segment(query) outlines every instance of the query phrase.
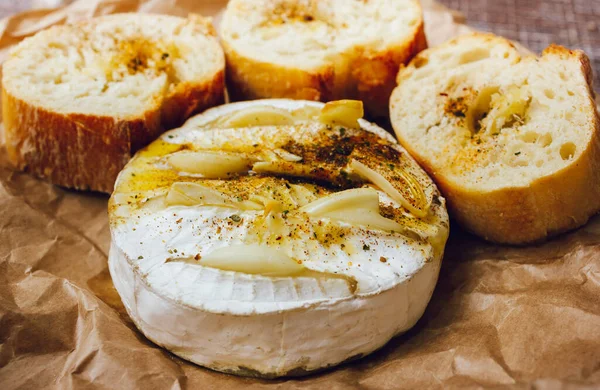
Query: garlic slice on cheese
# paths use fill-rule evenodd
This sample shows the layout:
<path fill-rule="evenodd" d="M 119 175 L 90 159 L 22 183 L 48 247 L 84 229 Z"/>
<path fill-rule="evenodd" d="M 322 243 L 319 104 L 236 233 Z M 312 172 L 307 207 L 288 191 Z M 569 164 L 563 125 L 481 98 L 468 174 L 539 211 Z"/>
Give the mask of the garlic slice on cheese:
<path fill-rule="evenodd" d="M 235 208 L 250 210 L 261 210 L 262 206 L 250 200 L 242 201 L 236 201 L 230 196 L 228 196 L 214 189 L 197 183 L 189 182 L 177 182 L 172 184 L 164 200 L 166 206 L 178 205 L 187 206 L 215 206 Z"/>
<path fill-rule="evenodd" d="M 191 206 L 200 204 L 205 205 L 222 205 L 225 207 L 231 207 L 231 199 L 223 194 L 213 189 L 197 183 L 189 182 L 177 182 L 172 184 L 165 199 L 165 203 L 167 206 L 176 205 Z"/>
<path fill-rule="evenodd" d="M 260 161 L 252 164 L 252 170 L 257 173 L 297 177 L 311 177 L 311 172 L 314 168 L 308 165 L 297 164 L 287 161 Z"/>
<path fill-rule="evenodd" d="M 166 195 L 160 195 L 158 196 L 152 196 L 154 197 L 144 199 L 141 203 L 141 204 L 140 208 L 147 212 L 155 212 L 160 210 L 163 209 L 166 202 Z"/>
<path fill-rule="evenodd" d="M 367 228 L 380 230 L 392 233 L 399 233 L 410 234 L 406 227 L 393 220 L 383 217 L 378 210 L 365 209 L 345 210 L 340 209 L 326 214 L 324 216 L 334 220 L 342 221 L 357 226 L 363 226 Z"/>
<path fill-rule="evenodd" d="M 166 161 L 174 168 L 184 173 L 199 174 L 206 178 L 212 179 L 227 178 L 237 174 L 247 172 L 252 164 L 252 161 L 243 155 L 239 154 L 216 151 L 208 151 L 202 150 L 200 151 L 184 151 L 176 152 L 167 156 Z"/>
<path fill-rule="evenodd" d="M 391 197 L 416 216 L 421 218 L 427 215 L 429 207 L 425 195 L 421 186 L 412 175 L 399 168 L 396 173 L 407 183 L 408 188 L 412 195 L 413 202 L 407 199 L 386 179 L 379 173 L 357 160 L 353 159 L 350 163 L 350 167 L 358 174 L 366 180 L 374 184 L 380 188 Z"/>
<path fill-rule="evenodd" d="M 314 217 L 325 217 L 371 228 L 392 232 L 404 232 L 405 227 L 393 220 L 383 217 L 379 212 L 379 194 L 375 189 L 369 188 L 360 188 L 347 190 L 335 193 L 319 199 L 300 208 L 300 210 Z"/>
<path fill-rule="evenodd" d="M 315 194 L 309 190 L 304 186 L 295 184 L 290 184 L 291 191 L 298 206 L 301 207 L 317 199 Z"/>
<path fill-rule="evenodd" d="M 326 103 L 320 113 L 319 120 L 324 123 L 330 125 L 336 125 L 356 128 L 360 127 L 358 120 L 364 117 L 364 112 L 362 101 L 352 100 L 340 100 Z"/>
<path fill-rule="evenodd" d="M 284 252 L 264 245 L 252 244 L 236 244 L 216 249 L 201 258 L 199 262 L 202 265 L 228 271 L 232 271 L 269 276 L 292 276 L 304 270 L 304 267 L 298 262 L 292 259 Z"/>
<path fill-rule="evenodd" d="M 333 193 L 333 194 L 320 198 L 300 208 L 299 211 L 304 212 L 312 216 L 323 216 L 328 213 L 342 209 L 350 210 L 359 208 L 364 209 L 379 210 L 379 197 L 376 190 L 369 188 L 357 188 Z"/>
<path fill-rule="evenodd" d="M 303 159 L 302 157 L 289 152 L 283 149 L 279 148 L 274 150 L 274 152 L 277 156 L 286 161 L 291 162 L 298 162 L 302 160 Z"/>
<path fill-rule="evenodd" d="M 264 105 L 266 106 L 253 106 L 236 112 L 231 115 L 224 118 L 218 123 L 222 128 L 233 128 L 257 126 L 273 126 L 290 125 L 294 123 L 294 117 L 286 110 Z"/>

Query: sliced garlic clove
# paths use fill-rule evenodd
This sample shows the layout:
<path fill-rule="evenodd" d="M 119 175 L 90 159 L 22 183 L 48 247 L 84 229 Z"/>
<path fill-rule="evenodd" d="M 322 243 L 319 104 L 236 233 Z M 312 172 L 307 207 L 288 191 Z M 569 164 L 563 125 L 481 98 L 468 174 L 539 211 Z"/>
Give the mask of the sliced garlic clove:
<path fill-rule="evenodd" d="M 317 199 L 313 192 L 308 189 L 302 185 L 294 184 L 290 184 L 292 196 L 299 208 Z"/>
<path fill-rule="evenodd" d="M 199 174 L 206 178 L 213 179 L 228 178 L 235 174 L 243 173 L 248 171 L 252 164 L 252 160 L 242 154 L 208 151 L 184 151 L 171 154 L 166 157 L 168 164 L 179 171 L 194 174 Z"/>
<path fill-rule="evenodd" d="M 253 192 L 248 195 L 248 199 L 257 204 L 261 205 L 261 209 L 265 209 L 265 213 L 274 212 L 280 212 L 287 210 L 286 214 L 290 211 L 296 209 L 299 205 L 295 192 L 293 189 L 292 185 L 289 185 L 278 187 L 275 193 L 268 184 L 255 189 Z M 276 202 L 278 205 L 275 209 L 274 205 Z M 271 181 L 267 181 L 267 183 L 272 183 Z"/>
<path fill-rule="evenodd" d="M 262 195 L 256 194 L 251 194 L 249 197 L 249 201 L 251 201 L 257 204 L 261 205 L 262 208 L 264 208 L 266 204 L 270 201 L 270 199 Z"/>
<path fill-rule="evenodd" d="M 305 165 L 284 161 L 261 161 L 253 164 L 252 169 L 254 172 L 264 174 L 271 174 L 283 176 L 306 177 L 311 177 L 311 172 L 314 168 Z"/>
<path fill-rule="evenodd" d="M 155 157 L 160 157 L 183 149 L 185 145 L 181 144 L 174 143 L 168 142 L 165 139 L 168 137 L 177 137 L 173 135 L 164 133 L 158 140 L 151 143 L 142 149 L 138 151 L 138 157 L 150 158 Z"/>
<path fill-rule="evenodd" d="M 316 119 L 320 115 L 321 109 L 322 108 L 311 106 L 305 106 L 303 107 L 292 111 L 292 114 L 295 119 L 299 121 L 305 120 Z"/>
<path fill-rule="evenodd" d="M 277 277 L 292 276 L 302 272 L 305 268 L 282 251 L 271 247 L 257 244 L 238 244 L 217 249 L 202 257 L 199 264 L 203 266 L 215 268 L 223 270 Z"/>
<path fill-rule="evenodd" d="M 113 204 L 118 205 L 122 205 L 130 203 L 132 203 L 133 199 L 135 199 L 134 196 L 138 194 L 137 193 L 115 192 L 116 193 L 112 196 L 112 200 Z"/>
<path fill-rule="evenodd" d="M 287 110 L 271 106 L 255 106 L 240 110 L 229 115 L 220 125 L 227 128 L 251 127 L 256 126 L 275 126 L 290 125 L 294 123 L 295 121 L 291 113 Z"/>
<path fill-rule="evenodd" d="M 262 210 L 264 206 L 251 199 L 240 201 L 209 187 L 203 185 L 198 183 L 188 182 L 177 182 L 172 184 L 164 200 L 166 206 L 178 205 L 187 206 L 211 206 L 233 208 L 243 210 Z"/>
<path fill-rule="evenodd" d="M 351 209 L 345 210 L 339 209 L 325 214 L 326 217 L 335 220 L 346 222 L 355 225 L 365 226 L 365 227 L 384 231 L 401 233 L 407 230 L 404 226 L 393 220 L 384 217 L 377 211 L 369 209 Z"/>
<path fill-rule="evenodd" d="M 287 151 L 283 149 L 276 149 L 275 148 L 274 153 L 282 159 L 289 162 L 298 162 L 300 161 L 304 158 L 302 157 L 294 154 Z"/>
<path fill-rule="evenodd" d="M 255 163 L 252 167 L 253 172 L 263 175 L 268 175 L 309 179 L 317 181 L 328 182 L 336 186 L 345 188 L 356 182 L 360 182 L 359 178 L 353 175 L 349 175 L 346 171 L 331 165 L 333 164 L 312 165 L 302 162 L 291 162 L 280 160 L 278 161 L 263 161 Z"/>
<path fill-rule="evenodd" d="M 371 210 L 379 212 L 379 194 L 375 189 L 369 188 L 358 188 L 338 192 L 328 195 L 310 203 L 300 208 L 299 211 L 304 212 L 315 217 L 324 216 L 332 212 L 340 210 L 350 210 L 358 208 Z"/>
<path fill-rule="evenodd" d="M 266 216 L 270 214 L 271 213 L 281 213 L 284 209 L 283 205 L 279 202 L 275 200 L 270 200 L 266 202 L 264 209 L 264 216 Z"/>
<path fill-rule="evenodd" d="M 152 212 L 164 209 L 166 200 L 166 196 L 165 195 L 162 195 L 158 196 L 146 199 L 141 203 L 140 208 L 141 209 L 148 212 Z"/>
<path fill-rule="evenodd" d="M 360 128 L 358 121 L 360 119 L 364 116 L 363 101 L 351 100 L 340 100 L 326 103 L 322 109 L 319 117 L 319 121 L 325 124 L 330 125 L 344 126 L 354 128 Z"/>
<path fill-rule="evenodd" d="M 111 200 L 112 205 L 117 207 L 126 206 L 129 211 L 134 210 L 142 210 L 146 212 L 151 212 L 161 210 L 165 208 L 165 199 L 167 190 L 162 188 L 157 190 L 137 192 L 123 192 L 115 193 Z"/>
<path fill-rule="evenodd" d="M 294 154 L 287 151 L 283 149 L 278 148 L 273 150 L 266 149 L 262 149 L 260 152 L 261 160 L 269 162 L 279 161 L 294 162 L 299 162 L 304 158 Z"/>
<path fill-rule="evenodd" d="M 236 204 L 240 209 L 245 210 L 261 210 L 264 208 L 262 204 L 255 202 L 251 200 L 246 200 Z"/>
<path fill-rule="evenodd" d="M 395 173 L 403 179 L 411 194 L 413 202 L 407 199 L 386 179 L 379 173 L 353 158 L 350 163 L 350 168 L 365 180 L 371 182 L 414 215 L 421 218 L 427 215 L 429 207 L 425 194 L 419 182 L 410 174 L 400 168 L 396 169 Z"/>
<path fill-rule="evenodd" d="M 231 203 L 232 203 L 231 199 L 221 192 L 197 183 L 185 182 L 177 182 L 172 184 L 165 199 L 165 203 L 167 206 L 176 205 L 191 206 L 196 205 L 215 205 L 225 207 L 232 207 Z"/>
<path fill-rule="evenodd" d="M 278 161 L 282 159 L 273 151 L 268 149 L 262 149 L 260 153 L 260 160 L 267 161 L 267 162 Z"/>
<path fill-rule="evenodd" d="M 323 217 L 375 229 L 392 232 L 404 232 L 407 228 L 393 220 L 383 217 L 379 212 L 379 194 L 375 189 L 369 188 L 359 188 L 339 192 L 326 196 L 304 206 L 299 210 L 313 217 Z"/>

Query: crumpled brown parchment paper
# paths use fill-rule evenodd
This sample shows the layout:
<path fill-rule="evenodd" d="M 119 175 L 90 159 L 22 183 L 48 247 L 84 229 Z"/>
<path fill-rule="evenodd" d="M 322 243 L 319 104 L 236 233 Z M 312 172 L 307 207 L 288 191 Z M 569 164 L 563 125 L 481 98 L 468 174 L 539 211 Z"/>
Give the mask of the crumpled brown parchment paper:
<path fill-rule="evenodd" d="M 0 143 L 0 389 L 77 388 L 134 389 L 297 389 L 383 389 L 451 387 L 592 388 L 600 385 L 600 217 L 595 218 L 583 228 L 542 245 L 524 248 L 500 247 L 484 243 L 453 226 L 437 288 L 423 318 L 411 332 L 393 340 L 381 350 L 362 360 L 305 378 L 268 381 L 240 378 L 207 370 L 181 360 L 149 342 L 132 325 L 111 282 L 106 264 L 110 237 L 107 221 L 106 196 L 63 190 L 13 170 L 8 163 L 5 150 Z M 122 11 L 216 14 L 226 1 L 160 0 L 77 0 L 57 10 L 35 10 L 0 21 L 0 62 L 10 46 L 41 28 L 94 16 Z M 425 1 L 427 32 L 431 46 L 468 29 L 451 12 L 435 3 Z"/>

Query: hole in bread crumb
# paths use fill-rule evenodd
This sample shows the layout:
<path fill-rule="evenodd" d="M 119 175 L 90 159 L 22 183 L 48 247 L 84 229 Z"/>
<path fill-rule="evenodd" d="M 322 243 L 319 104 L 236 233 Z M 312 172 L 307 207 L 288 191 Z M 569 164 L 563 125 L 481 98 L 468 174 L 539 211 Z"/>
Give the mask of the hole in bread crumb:
<path fill-rule="evenodd" d="M 522 135 L 521 139 L 525 142 L 528 143 L 534 143 L 538 140 L 539 136 L 539 134 L 535 132 L 531 131 Z"/>
<path fill-rule="evenodd" d="M 526 156 L 522 146 L 516 145 L 511 146 L 513 147 L 507 147 L 503 156 L 503 160 L 506 165 L 511 167 L 528 166 L 529 164 L 529 160 Z"/>
<path fill-rule="evenodd" d="M 573 158 L 574 155 L 576 150 L 576 145 L 572 142 L 567 142 L 561 146 L 560 151 L 561 158 L 564 160 L 568 160 L 572 158 Z"/>
<path fill-rule="evenodd" d="M 537 142 L 543 147 L 547 147 L 552 143 L 553 139 L 551 134 L 549 133 L 547 133 L 538 138 Z"/>
<path fill-rule="evenodd" d="M 414 67 L 418 69 L 428 64 L 428 58 L 420 56 L 417 56 L 413 61 L 413 63 Z"/>
<path fill-rule="evenodd" d="M 492 96 L 500 91 L 498 86 L 485 86 L 479 93 L 476 98 L 474 103 L 467 112 L 468 119 L 467 124 L 469 127 L 470 131 L 476 133 L 480 131 L 482 126 L 482 120 L 487 117 L 491 108 Z"/>
<path fill-rule="evenodd" d="M 508 58 L 510 54 L 507 52 L 505 52 L 503 56 L 503 58 L 507 59 Z"/>
<path fill-rule="evenodd" d="M 527 93 L 521 88 L 513 85 L 506 89 L 502 95 L 498 86 L 488 86 L 483 88 L 477 96 L 474 103 L 470 107 L 467 113 L 467 125 L 472 132 L 478 132 L 482 129 L 492 135 L 498 135 L 503 129 L 522 126 L 527 120 L 527 112 L 530 102 L 530 98 Z"/>
<path fill-rule="evenodd" d="M 573 117 L 573 113 L 571 112 L 565 112 L 565 116 L 564 114 L 565 119 L 571 121 Z"/>
<path fill-rule="evenodd" d="M 552 90 L 548 89 L 546 89 L 544 90 L 544 94 L 547 98 L 552 99 L 554 99 L 555 95 L 555 94 Z"/>
<path fill-rule="evenodd" d="M 535 164 L 538 168 L 542 166 L 544 163 L 544 161 L 542 160 L 537 160 Z"/>
<path fill-rule="evenodd" d="M 575 95 L 573 91 L 569 90 L 567 92 L 569 96 L 574 96 Z"/>
<path fill-rule="evenodd" d="M 415 24 L 416 26 L 417 20 L 415 19 L 413 19 L 409 21 L 408 24 L 409 27 L 413 27 Z"/>
<path fill-rule="evenodd" d="M 235 40 L 239 39 L 239 34 L 237 33 L 232 33 L 231 38 Z"/>
<path fill-rule="evenodd" d="M 564 72 L 560 72 L 559 75 L 560 79 L 563 81 L 567 81 L 568 79 L 565 73 Z"/>
<path fill-rule="evenodd" d="M 510 160 L 508 165 L 510 166 L 517 167 L 521 167 L 528 166 L 529 164 L 527 160 L 523 159 L 512 159 L 514 160 Z"/>

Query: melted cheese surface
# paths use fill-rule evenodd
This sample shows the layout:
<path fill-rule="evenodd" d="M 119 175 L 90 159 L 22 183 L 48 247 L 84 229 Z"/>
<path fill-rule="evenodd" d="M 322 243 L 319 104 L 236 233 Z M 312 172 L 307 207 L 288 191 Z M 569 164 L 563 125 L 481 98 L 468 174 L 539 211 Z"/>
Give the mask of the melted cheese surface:
<path fill-rule="evenodd" d="M 415 275 L 428 261 L 439 260 L 448 234 L 448 222 L 443 200 L 429 178 L 403 149 L 386 133 L 361 119 L 354 102 L 345 107 L 343 102 L 324 106 L 320 103 L 298 104 L 274 100 L 263 104 L 232 104 L 192 119 L 182 128 L 171 131 L 138 153 L 119 176 L 109 207 L 114 242 L 145 281 L 167 297 L 188 306 L 212 311 L 243 314 L 296 308 L 321 302 L 375 294 L 390 289 Z"/>

